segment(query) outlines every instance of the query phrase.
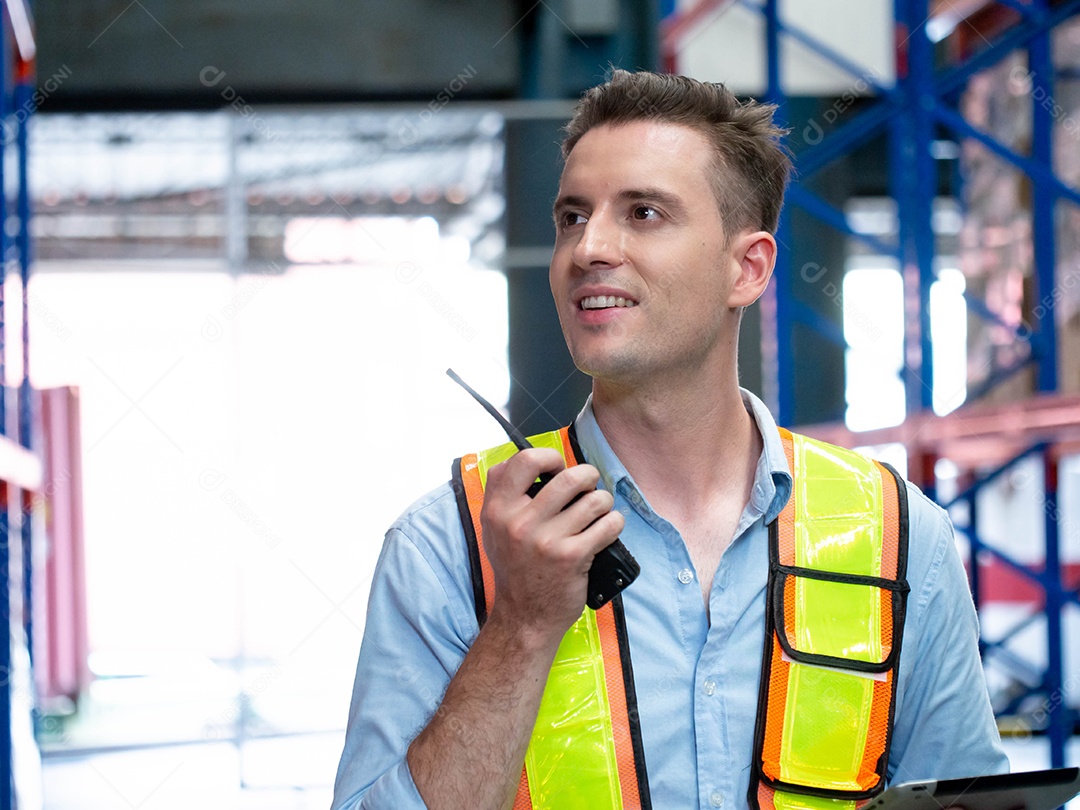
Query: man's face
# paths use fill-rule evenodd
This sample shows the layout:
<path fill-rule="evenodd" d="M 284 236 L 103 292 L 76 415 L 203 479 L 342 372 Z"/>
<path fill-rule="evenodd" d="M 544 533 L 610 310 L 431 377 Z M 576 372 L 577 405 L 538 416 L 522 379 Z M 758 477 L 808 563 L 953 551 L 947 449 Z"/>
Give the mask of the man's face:
<path fill-rule="evenodd" d="M 734 351 L 738 325 L 737 307 L 746 302 L 732 303 L 732 288 L 739 274 L 738 237 L 728 246 L 710 179 L 714 173 L 712 147 L 703 135 L 682 125 L 645 121 L 591 129 L 577 143 L 567 158 L 554 211 L 557 234 L 549 277 L 563 332 L 577 367 L 597 379 L 628 383 L 680 372 L 694 372 Z"/>

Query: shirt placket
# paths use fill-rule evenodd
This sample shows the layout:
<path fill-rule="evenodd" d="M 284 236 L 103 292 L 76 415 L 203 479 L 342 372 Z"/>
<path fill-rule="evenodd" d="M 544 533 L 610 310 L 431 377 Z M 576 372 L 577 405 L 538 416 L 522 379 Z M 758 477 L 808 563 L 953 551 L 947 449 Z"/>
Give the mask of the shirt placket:
<path fill-rule="evenodd" d="M 728 743 L 726 702 L 729 694 L 723 686 L 726 682 L 724 663 L 734 622 L 730 601 L 724 594 L 729 578 L 729 567 L 725 559 L 721 558 L 710 595 L 710 627 L 697 665 L 695 689 L 695 725 L 699 795 L 699 803 L 702 808 L 716 808 L 731 804 L 733 788 L 730 776 L 735 769 Z"/>
<path fill-rule="evenodd" d="M 730 805 L 736 791 L 733 777 L 741 768 L 744 757 L 734 758 L 729 739 L 727 702 L 733 697 L 730 689 L 721 687 L 732 682 L 732 674 L 728 665 L 731 638 L 752 594 L 746 588 L 747 584 L 732 581 L 733 554 L 745 553 L 750 533 L 761 526 L 759 522 L 766 508 L 767 493 L 759 479 L 754 485 L 750 501 L 740 517 L 735 536 L 727 552 L 722 556 L 714 577 L 710 598 L 710 625 L 698 664 L 695 693 L 695 720 L 700 807 L 717 808 Z"/>

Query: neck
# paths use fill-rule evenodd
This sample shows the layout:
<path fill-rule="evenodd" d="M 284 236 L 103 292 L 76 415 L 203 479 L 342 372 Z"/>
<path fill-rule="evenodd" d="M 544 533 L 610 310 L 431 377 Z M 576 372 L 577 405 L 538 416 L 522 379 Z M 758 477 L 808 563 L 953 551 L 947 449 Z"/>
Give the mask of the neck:
<path fill-rule="evenodd" d="M 593 381 L 593 406 L 596 419 L 611 447 L 656 509 L 663 503 L 675 512 L 692 512 L 714 498 L 718 491 L 745 490 L 750 486 L 761 447 L 761 437 L 742 400 L 734 372 L 711 379 L 703 377 L 689 385 L 640 386 L 624 387 L 602 381 Z"/>

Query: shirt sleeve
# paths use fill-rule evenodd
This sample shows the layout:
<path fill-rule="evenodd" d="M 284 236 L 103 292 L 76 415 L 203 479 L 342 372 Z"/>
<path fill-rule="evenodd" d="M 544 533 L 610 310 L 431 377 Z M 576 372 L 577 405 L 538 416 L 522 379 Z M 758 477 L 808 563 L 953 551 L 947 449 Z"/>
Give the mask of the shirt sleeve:
<path fill-rule="evenodd" d="M 455 540 L 446 519 L 434 528 L 423 526 L 424 520 L 404 518 L 388 532 L 374 575 L 353 691 L 345 742 L 335 782 L 333 810 L 424 810 L 425 806 L 413 781 L 405 757 L 409 745 L 437 710 L 449 681 L 459 667 L 477 630 L 469 625 L 465 586 L 440 557 Z M 457 514 L 452 495 L 445 495 L 450 505 L 435 503 L 432 511 Z"/>
<path fill-rule="evenodd" d="M 887 777 L 891 784 L 915 780 L 954 778 L 1008 772 L 1009 762 L 1003 751 L 990 704 L 978 648 L 978 622 L 971 598 L 966 574 L 955 545 L 953 529 L 946 513 L 909 485 L 910 528 L 908 581 L 911 587 L 901 658 L 901 676 L 898 690 L 893 743 Z"/>

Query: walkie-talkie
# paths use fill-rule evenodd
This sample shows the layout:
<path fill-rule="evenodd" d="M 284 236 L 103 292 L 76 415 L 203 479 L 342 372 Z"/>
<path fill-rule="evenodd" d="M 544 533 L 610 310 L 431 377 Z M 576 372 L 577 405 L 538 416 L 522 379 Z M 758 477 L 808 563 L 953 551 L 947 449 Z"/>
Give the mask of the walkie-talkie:
<path fill-rule="evenodd" d="M 620 540 L 617 539 L 596 554 L 589 572 L 586 605 L 596 611 L 631 584 L 640 573 L 640 566 Z M 468 385 L 451 369 L 447 369 L 446 374 L 460 385 L 492 415 L 504 430 L 519 451 L 533 447 L 526 438 L 492 405 Z M 531 499 L 555 476 L 545 471 L 526 491 Z M 585 493 L 579 493 L 566 507 L 577 501 Z"/>

